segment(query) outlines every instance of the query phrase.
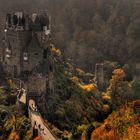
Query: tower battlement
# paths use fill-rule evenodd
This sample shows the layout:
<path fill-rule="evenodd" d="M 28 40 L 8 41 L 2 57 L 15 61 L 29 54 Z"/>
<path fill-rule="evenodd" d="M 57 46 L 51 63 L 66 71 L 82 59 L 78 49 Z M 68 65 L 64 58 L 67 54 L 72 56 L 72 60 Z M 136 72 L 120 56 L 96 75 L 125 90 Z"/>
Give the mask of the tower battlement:
<path fill-rule="evenodd" d="M 1 60 L 6 73 L 14 77 L 20 76 L 23 73 L 30 73 L 36 66 L 45 61 L 44 59 L 48 57 L 44 57 L 44 55 L 47 56 L 50 49 L 49 47 L 50 37 L 50 20 L 48 14 L 45 12 L 37 13 L 27 14 L 23 12 L 13 12 L 7 14 L 5 23 L 4 34 L 3 44 L 0 50 L 1 54 Z"/>
<path fill-rule="evenodd" d="M 9 13 L 6 15 L 6 19 L 5 28 L 6 30 L 19 31 L 33 31 L 40 32 L 45 31 L 43 32 L 47 35 L 50 34 L 50 20 L 48 14 L 45 12 L 37 13 L 27 14 L 23 12 L 12 12 L 14 13 Z"/>

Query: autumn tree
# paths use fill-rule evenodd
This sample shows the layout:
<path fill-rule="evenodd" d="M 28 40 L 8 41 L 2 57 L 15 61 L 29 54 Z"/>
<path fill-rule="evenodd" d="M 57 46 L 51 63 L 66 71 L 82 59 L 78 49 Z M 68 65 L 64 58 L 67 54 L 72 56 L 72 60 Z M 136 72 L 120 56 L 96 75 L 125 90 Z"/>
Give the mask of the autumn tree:
<path fill-rule="evenodd" d="M 124 81 L 125 73 L 123 69 L 119 68 L 120 69 L 115 69 L 113 72 L 112 79 L 110 81 L 109 87 L 107 89 L 106 94 L 110 96 L 111 96 L 112 102 L 112 107 L 114 108 L 118 107 L 127 100 L 127 93 L 129 96 L 128 91 L 129 88 L 128 83 L 127 81 Z"/>

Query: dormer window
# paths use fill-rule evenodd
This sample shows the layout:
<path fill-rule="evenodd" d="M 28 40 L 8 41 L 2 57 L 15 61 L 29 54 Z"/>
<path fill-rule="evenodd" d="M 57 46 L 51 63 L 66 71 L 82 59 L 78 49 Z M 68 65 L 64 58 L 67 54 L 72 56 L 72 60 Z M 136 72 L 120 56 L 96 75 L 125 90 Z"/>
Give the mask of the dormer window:
<path fill-rule="evenodd" d="M 23 59 L 24 61 L 28 61 L 28 54 L 29 53 L 25 52 L 23 54 Z"/>

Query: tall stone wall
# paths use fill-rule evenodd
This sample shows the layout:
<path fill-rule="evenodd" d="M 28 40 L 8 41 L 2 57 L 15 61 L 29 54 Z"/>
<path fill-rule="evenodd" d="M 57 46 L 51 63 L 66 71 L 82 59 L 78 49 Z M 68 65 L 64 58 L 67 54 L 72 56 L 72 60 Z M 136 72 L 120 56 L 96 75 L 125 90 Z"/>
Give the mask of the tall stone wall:
<path fill-rule="evenodd" d="M 95 67 L 95 77 L 97 84 L 99 88 L 102 88 L 104 81 L 104 76 L 103 67 L 103 63 L 97 63 Z"/>

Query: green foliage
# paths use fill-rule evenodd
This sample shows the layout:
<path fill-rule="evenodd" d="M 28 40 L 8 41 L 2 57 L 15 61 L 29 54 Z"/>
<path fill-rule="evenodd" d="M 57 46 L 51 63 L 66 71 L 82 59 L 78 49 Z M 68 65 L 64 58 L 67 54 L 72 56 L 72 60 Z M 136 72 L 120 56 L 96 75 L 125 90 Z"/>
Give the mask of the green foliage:
<path fill-rule="evenodd" d="M 4 124 L 5 132 L 7 135 L 7 137 L 10 133 L 15 132 L 19 135 L 21 139 L 28 137 L 28 139 L 30 139 L 32 135 L 32 133 L 31 135 L 29 131 L 30 127 L 30 123 L 28 119 L 24 116 L 16 115 L 17 114 L 13 114 L 8 116 L 5 118 Z"/>
<path fill-rule="evenodd" d="M 1 87 L 0 90 L 0 97 L 2 93 L 3 95 L 4 91 Z"/>
<path fill-rule="evenodd" d="M 82 134 L 83 132 L 87 130 L 87 125 L 81 124 L 83 125 L 79 125 L 77 128 L 77 132 L 78 134 Z"/>
<path fill-rule="evenodd" d="M 9 108 L 7 106 L 1 105 L 0 106 L 0 114 L 4 113 L 8 113 L 9 112 Z"/>
<path fill-rule="evenodd" d="M 86 92 L 79 86 L 79 82 L 80 83 L 84 85 L 84 83 L 82 83 L 80 78 L 74 76 L 74 70 L 67 67 L 66 68 L 65 62 L 58 62 L 58 60 L 55 64 L 55 68 L 54 75 L 55 75 L 54 86 L 55 88 L 53 92 L 52 91 L 48 92 L 45 94 L 43 94 L 41 98 L 46 99 L 43 101 L 45 104 L 45 106 L 40 105 L 39 107 L 40 109 L 48 120 L 50 122 L 51 122 L 59 128 L 59 129 L 64 130 L 69 130 L 73 131 L 73 135 L 78 130 L 74 130 L 74 128 L 81 124 L 88 124 L 96 119 L 98 119 L 98 117 L 103 111 L 100 99 L 98 94 L 100 94 L 97 88 L 91 90 L 87 92 Z M 67 74 L 71 72 L 71 75 Z M 74 77 L 76 78 L 71 78 Z"/>
<path fill-rule="evenodd" d="M 110 102 L 112 106 L 112 109 L 116 109 L 117 108 L 121 105 L 130 100 L 134 99 L 134 94 L 133 96 L 134 92 L 132 91 L 132 87 L 130 82 L 124 80 L 125 74 L 124 70 L 120 68 L 121 69 L 116 69 L 113 71 L 112 80 L 111 78 L 109 86 L 106 91 L 106 95 L 105 95 L 101 98 L 107 98 L 107 96 L 110 96 L 111 98 L 111 102 Z"/>

